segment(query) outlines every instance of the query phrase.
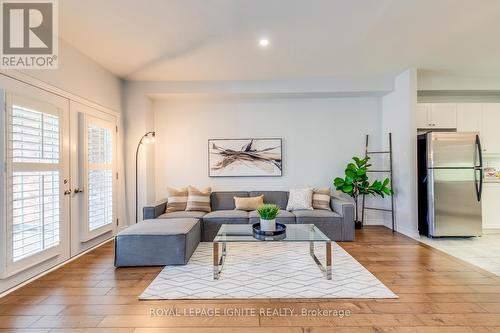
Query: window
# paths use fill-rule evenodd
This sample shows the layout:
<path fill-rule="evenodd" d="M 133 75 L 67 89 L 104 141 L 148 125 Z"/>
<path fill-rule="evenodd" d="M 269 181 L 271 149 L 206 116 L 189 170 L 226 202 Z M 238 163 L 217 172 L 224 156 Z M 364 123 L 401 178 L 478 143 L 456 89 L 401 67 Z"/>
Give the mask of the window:
<path fill-rule="evenodd" d="M 87 201 L 87 223 L 88 233 L 87 238 L 99 235 L 98 230 L 105 232 L 112 226 L 113 220 L 113 159 L 112 126 L 104 121 L 86 115 L 86 167 Z"/>
<path fill-rule="evenodd" d="M 8 142 L 7 155 L 8 159 L 7 178 L 7 211 L 10 256 L 11 262 L 16 262 L 59 245 L 60 241 L 60 183 L 60 140 L 59 119 L 56 108 L 56 114 L 45 112 L 19 104 L 14 100 L 7 116 Z"/>

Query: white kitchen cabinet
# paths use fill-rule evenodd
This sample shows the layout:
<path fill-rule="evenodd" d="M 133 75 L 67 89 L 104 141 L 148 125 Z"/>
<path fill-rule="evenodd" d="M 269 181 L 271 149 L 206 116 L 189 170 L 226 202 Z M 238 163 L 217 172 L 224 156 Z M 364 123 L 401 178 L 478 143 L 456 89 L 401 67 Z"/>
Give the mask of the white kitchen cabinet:
<path fill-rule="evenodd" d="M 430 104 L 426 103 L 418 103 L 416 109 L 416 118 L 417 128 L 426 128 L 430 127 L 430 120 L 429 122 L 430 116 Z"/>
<path fill-rule="evenodd" d="M 482 104 L 478 103 L 461 103 L 457 105 L 457 132 L 480 132 L 481 130 L 482 108 Z"/>
<path fill-rule="evenodd" d="M 456 128 L 457 124 L 457 104 L 451 103 L 432 103 L 431 106 L 430 120 L 433 128 Z"/>
<path fill-rule="evenodd" d="M 500 216 L 498 207 L 500 200 L 500 183 L 485 183 L 483 188 L 482 199 L 482 219 L 483 229 L 500 229 Z"/>
<path fill-rule="evenodd" d="M 416 116 L 417 128 L 426 129 L 445 129 L 456 128 L 457 124 L 457 105 L 453 103 L 418 103 L 416 109 Z"/>
<path fill-rule="evenodd" d="M 482 109 L 481 136 L 482 148 L 484 153 L 491 154 L 500 154 L 500 103 L 484 103 Z"/>

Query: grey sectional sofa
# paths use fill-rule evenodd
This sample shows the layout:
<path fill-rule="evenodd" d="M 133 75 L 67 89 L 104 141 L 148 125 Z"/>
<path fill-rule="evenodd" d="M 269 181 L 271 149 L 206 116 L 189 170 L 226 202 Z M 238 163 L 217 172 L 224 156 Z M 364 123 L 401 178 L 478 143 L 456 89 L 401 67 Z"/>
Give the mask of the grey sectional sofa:
<path fill-rule="evenodd" d="M 260 219 L 255 211 L 248 211 L 235 210 L 234 197 L 251 197 L 263 194 L 265 203 L 277 204 L 281 209 L 277 218 L 277 222 L 287 224 L 295 223 L 302 224 L 314 224 L 330 239 L 336 241 L 354 241 L 354 204 L 344 199 L 332 197 L 331 202 L 332 211 L 322 210 L 302 210 L 289 212 L 285 210 L 288 200 L 288 191 L 228 191 L 226 192 L 212 192 L 211 197 L 211 206 L 212 212 L 208 213 L 202 212 L 192 212 L 183 211 L 179 212 L 165 213 L 166 200 L 161 200 L 143 208 L 144 219 L 162 219 L 193 218 L 201 220 L 202 241 L 213 241 L 216 234 L 222 224 L 246 224 L 257 223 Z"/>

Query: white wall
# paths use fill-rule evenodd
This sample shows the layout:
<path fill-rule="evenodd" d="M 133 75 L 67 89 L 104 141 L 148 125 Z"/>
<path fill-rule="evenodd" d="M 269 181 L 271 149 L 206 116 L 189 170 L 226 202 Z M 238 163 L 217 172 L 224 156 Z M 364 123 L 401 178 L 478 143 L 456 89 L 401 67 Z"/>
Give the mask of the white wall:
<path fill-rule="evenodd" d="M 411 69 L 402 73 L 395 78 L 394 90 L 382 98 L 382 130 L 385 132 L 392 132 L 393 138 L 394 171 L 395 199 L 395 211 L 397 231 L 412 236 L 418 236 L 417 213 L 416 151 L 416 127 L 415 112 L 417 93 L 417 86 L 416 71 Z"/>
<path fill-rule="evenodd" d="M 200 186 L 210 186 L 215 190 L 286 190 L 290 188 L 303 186 L 328 187 L 336 176 L 342 176 L 346 165 L 353 155 L 364 155 L 364 142 L 366 133 L 372 135 L 374 149 L 380 148 L 381 120 L 381 97 L 351 98 L 233 98 L 229 97 L 217 98 L 193 98 L 185 97 L 166 100 L 154 100 L 155 127 L 157 138 L 155 146 L 155 179 L 157 199 L 165 197 L 167 186 L 180 187 L 189 185 Z M 208 163 L 207 140 L 211 138 L 250 138 L 253 137 L 274 137 L 283 139 L 283 177 L 222 178 L 208 178 Z M 374 214 L 366 218 L 375 218 Z"/>
<path fill-rule="evenodd" d="M 151 99 L 137 82 L 127 81 L 124 85 L 124 109 L 125 115 L 124 120 L 126 136 L 125 139 L 125 162 L 127 217 L 127 224 L 135 223 L 135 174 L 136 170 L 135 161 L 136 148 L 139 141 L 146 132 L 154 130 L 153 103 Z M 144 146 L 139 152 L 138 167 L 138 219 L 142 221 L 142 207 L 148 203 L 155 201 L 154 184 L 154 167 L 155 163 L 153 147 Z"/>
<path fill-rule="evenodd" d="M 55 70 L 23 70 L 22 73 L 78 96 L 113 110 L 117 112 L 121 112 L 121 87 L 122 83 L 120 79 L 74 48 L 63 40 L 59 40 L 59 68 Z"/>

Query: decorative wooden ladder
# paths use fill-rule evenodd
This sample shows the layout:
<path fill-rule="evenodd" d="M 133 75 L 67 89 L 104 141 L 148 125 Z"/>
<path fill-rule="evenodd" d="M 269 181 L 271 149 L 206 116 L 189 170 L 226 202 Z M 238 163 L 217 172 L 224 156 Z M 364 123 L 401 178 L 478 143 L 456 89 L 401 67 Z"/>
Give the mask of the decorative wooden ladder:
<path fill-rule="evenodd" d="M 390 185 L 391 191 L 394 187 L 393 178 L 393 160 L 392 137 L 392 133 L 388 133 L 389 145 L 389 150 L 375 151 L 369 151 L 369 135 L 366 135 L 365 148 L 365 158 L 371 155 L 380 154 L 389 156 L 389 169 L 377 170 L 367 170 L 367 172 L 372 173 L 388 173 L 390 180 Z M 394 195 L 391 195 L 391 209 L 384 208 L 372 207 L 365 207 L 365 195 L 363 195 L 362 200 L 362 210 L 361 223 L 360 227 L 362 227 L 364 222 L 365 210 L 371 210 L 387 212 L 391 212 L 392 227 L 392 231 L 395 232 L 395 225 L 394 202 Z"/>

